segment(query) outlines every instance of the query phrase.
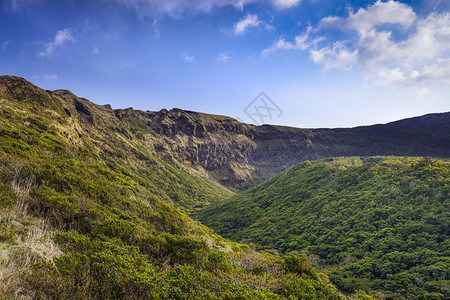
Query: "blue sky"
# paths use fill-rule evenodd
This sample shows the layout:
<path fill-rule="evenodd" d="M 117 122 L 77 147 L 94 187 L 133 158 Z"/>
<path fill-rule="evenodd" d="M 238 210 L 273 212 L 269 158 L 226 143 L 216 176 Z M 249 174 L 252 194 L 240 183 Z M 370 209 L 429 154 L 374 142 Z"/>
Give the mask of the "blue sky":
<path fill-rule="evenodd" d="M 427 113 L 450 111 L 450 0 L 379 1 L 351 0 L 345 1 L 311 0 L 113 0 L 79 1 L 75 0 L 2 0 L 0 10 L 0 73 L 21 76 L 46 89 L 67 89 L 98 104 L 110 104 L 115 108 L 128 108 L 156 111 L 165 108 L 177 108 L 230 116 L 254 124 L 244 109 L 251 103 L 263 110 L 265 105 L 256 98 L 263 91 L 270 99 L 269 105 L 280 109 L 264 119 L 265 123 L 302 127 L 345 127 L 382 123 Z"/>

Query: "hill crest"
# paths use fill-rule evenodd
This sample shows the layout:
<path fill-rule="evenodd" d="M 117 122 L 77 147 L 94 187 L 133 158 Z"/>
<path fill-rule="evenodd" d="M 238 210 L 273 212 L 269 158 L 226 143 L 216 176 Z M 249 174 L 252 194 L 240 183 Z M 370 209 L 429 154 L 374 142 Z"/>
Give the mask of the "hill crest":
<path fill-rule="evenodd" d="M 148 139 L 147 148 L 160 157 L 171 157 L 178 163 L 190 170 L 222 185 L 232 188 L 244 189 L 254 184 L 268 179 L 296 164 L 306 160 L 314 160 L 339 156 L 363 156 L 386 155 L 426 156 L 450 158 L 450 113 L 429 114 L 419 117 L 410 118 L 389 123 L 351 128 L 330 128 L 306 129 L 272 125 L 255 126 L 243 123 L 229 117 L 175 109 L 168 110 L 163 109 L 157 112 L 128 109 L 112 109 L 110 105 L 97 105 L 66 90 L 44 91 L 22 78 L 13 76 L 0 76 L 0 95 L 6 98 L 12 98 L 35 103 L 78 121 L 81 135 L 83 131 L 90 132 L 97 130 L 112 130 L 125 138 L 142 137 Z"/>

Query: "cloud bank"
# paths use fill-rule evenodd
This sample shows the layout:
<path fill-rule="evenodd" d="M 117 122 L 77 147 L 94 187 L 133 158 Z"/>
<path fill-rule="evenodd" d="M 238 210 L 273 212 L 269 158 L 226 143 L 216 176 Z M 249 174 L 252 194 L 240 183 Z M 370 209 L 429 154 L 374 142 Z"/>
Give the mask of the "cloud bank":
<path fill-rule="evenodd" d="M 261 55 L 266 56 L 277 51 L 296 49 L 308 51 L 312 62 L 322 65 L 324 70 L 336 69 L 345 70 L 357 67 L 364 72 L 367 80 L 382 84 L 397 84 L 406 86 L 427 85 L 436 83 L 445 84 L 450 84 L 450 13 L 442 13 L 434 12 L 422 18 L 418 17 L 411 7 L 400 2 L 391 0 L 384 2 L 379 0 L 366 8 L 360 8 L 357 12 L 349 11 L 347 18 L 331 16 L 322 19 L 318 25 L 297 36 L 293 42 L 286 41 L 282 38 L 274 42 L 272 46 L 262 51 Z M 332 40 L 332 35 L 327 33 L 338 30 L 346 37 L 340 40 Z"/>

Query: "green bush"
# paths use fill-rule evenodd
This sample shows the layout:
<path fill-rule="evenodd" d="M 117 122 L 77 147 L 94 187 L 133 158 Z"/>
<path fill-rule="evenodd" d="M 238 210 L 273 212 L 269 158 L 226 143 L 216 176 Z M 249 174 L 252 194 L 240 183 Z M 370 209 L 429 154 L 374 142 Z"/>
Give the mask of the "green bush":
<path fill-rule="evenodd" d="M 450 196 L 450 164 L 446 161 L 428 158 L 388 157 L 368 158 L 342 158 L 302 163 L 257 186 L 195 213 L 194 216 L 219 233 L 236 241 L 254 242 L 258 250 L 276 249 L 282 253 L 297 251 L 316 257 L 317 265 L 326 265 L 331 273 L 331 279 L 338 288 L 348 294 L 361 290 L 383 292 L 388 298 L 403 297 L 421 297 L 426 292 L 442 293 L 441 289 L 429 290 L 426 283 L 446 279 L 445 271 L 449 269 L 448 258 L 449 254 L 448 233 L 449 218 L 448 207 Z M 288 256 L 286 267 L 300 274 L 305 272 L 306 262 Z"/>

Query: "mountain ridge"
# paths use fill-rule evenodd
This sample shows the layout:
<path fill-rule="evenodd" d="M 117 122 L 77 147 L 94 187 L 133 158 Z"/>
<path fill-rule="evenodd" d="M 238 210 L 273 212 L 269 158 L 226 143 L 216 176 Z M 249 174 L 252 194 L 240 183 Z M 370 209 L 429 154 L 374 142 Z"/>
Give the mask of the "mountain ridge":
<path fill-rule="evenodd" d="M 315 159 L 336 153 L 401 152 L 425 153 L 429 147 L 435 147 L 431 154 L 447 153 L 448 132 L 444 130 L 433 132 L 436 126 L 445 129 L 448 119 L 429 115 L 421 124 L 384 126 L 366 129 L 300 129 L 270 125 L 256 126 L 241 123 L 228 117 L 185 111 L 178 109 L 155 112 L 126 109 L 113 110 L 110 105 L 97 105 L 66 90 L 46 91 L 19 77 L 1 76 L 0 82 L 0 213 L 1 272 L 5 274 L 0 281 L 0 291 L 43 298 L 73 297 L 78 300 L 90 297 L 129 298 L 259 298 L 344 299 L 343 291 L 355 299 L 372 299 L 362 290 L 370 292 L 371 288 L 364 281 L 353 284 L 354 277 L 345 278 L 341 283 L 332 278 L 342 291 L 336 290 L 324 273 L 317 272 L 312 265 L 316 259 L 299 253 L 277 256 L 256 253 L 249 246 L 236 244 L 220 237 L 188 215 L 226 202 L 233 194 L 223 186 L 245 189 L 304 159 Z M 361 157 L 367 166 L 336 182 L 337 192 L 373 175 L 378 158 Z M 343 168 L 361 165 L 355 159 L 350 158 Z M 288 171 L 263 184 L 265 186 L 289 174 Z M 420 291 L 442 294 L 439 289 L 427 288 Z M 261 188 L 257 186 L 235 196 L 245 195 Z M 423 166 L 433 165 L 431 158 L 424 158 Z M 327 162 L 335 166 L 340 159 L 329 158 Z M 308 235 L 303 241 L 313 241 L 318 236 Z M 426 170 L 420 176 L 429 177 L 435 174 Z M 433 273 L 435 268 L 443 268 L 441 263 L 426 271 Z M 387 191 L 396 195 L 400 190 L 393 188 Z M 371 293 L 373 297 L 383 300 L 383 295 Z M 422 193 L 421 186 L 416 186 L 415 192 Z M 303 167 L 297 165 L 289 170 L 299 170 Z M 433 221 L 433 215 L 426 215 L 427 220 Z M 286 247 L 295 246 L 290 240 Z M 319 175 L 312 169 L 312 177 Z M 281 191 L 286 190 L 286 185 L 281 185 Z M 407 144 L 413 138 L 417 143 Z"/>
<path fill-rule="evenodd" d="M 109 128 L 126 137 L 130 137 L 141 131 L 151 132 L 145 137 L 153 140 L 146 147 L 161 157 L 170 156 L 188 169 L 224 186 L 232 188 L 243 189 L 268 179 L 296 164 L 306 160 L 314 160 L 338 156 L 358 156 L 391 155 L 450 157 L 450 112 L 430 114 L 396 121 L 384 124 L 361 126 L 350 128 L 298 128 L 274 125 L 264 125 L 258 126 L 242 123 L 230 117 L 182 110 L 177 108 L 169 110 L 163 109 L 157 112 L 129 109 L 112 109 L 110 105 L 97 105 L 86 99 L 78 97 L 68 90 L 44 91 L 20 77 L 2 76 L 0 80 L 0 93 L 14 97 L 21 88 L 24 92 L 23 101 L 34 101 L 74 117 L 79 121 L 81 131 L 92 131 L 93 127 Z"/>
<path fill-rule="evenodd" d="M 274 299 L 309 298 L 348 299 L 330 283 L 326 274 L 317 272 L 305 258 L 297 255 L 281 257 L 256 252 L 251 247 L 234 243 L 215 234 L 208 228 L 191 218 L 186 212 L 229 197 L 233 194 L 214 183 L 199 169 L 184 167 L 174 155 L 157 155 L 153 147 L 164 142 L 159 135 L 136 119 L 125 121 L 117 117 L 111 107 L 96 105 L 65 90 L 45 91 L 20 78 L 0 77 L 0 298 L 5 299 Z M 368 297 L 363 291 L 354 296 Z"/>

